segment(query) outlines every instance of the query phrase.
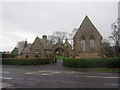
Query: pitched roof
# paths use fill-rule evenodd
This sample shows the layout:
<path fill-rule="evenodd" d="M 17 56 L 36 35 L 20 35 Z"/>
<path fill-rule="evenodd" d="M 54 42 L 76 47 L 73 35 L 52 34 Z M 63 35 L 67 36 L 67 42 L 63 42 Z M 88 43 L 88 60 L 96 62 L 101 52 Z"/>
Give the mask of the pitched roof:
<path fill-rule="evenodd" d="M 101 37 L 102 37 L 102 36 L 96 28 L 87 15 L 86 16 L 83 21 L 76 33 L 74 37 L 76 36 L 76 35 L 83 25 L 87 25 L 87 24 L 92 26 L 97 32 Z"/>
<path fill-rule="evenodd" d="M 11 53 L 12 55 L 17 56 L 18 52 L 18 48 L 15 47 Z"/>
<path fill-rule="evenodd" d="M 18 55 L 21 55 L 23 49 L 24 48 L 20 47 L 18 49 Z"/>
<path fill-rule="evenodd" d="M 41 44 L 42 42 L 42 46 L 43 44 L 44 49 L 48 50 L 52 50 L 52 46 L 51 42 L 47 41 L 43 39 L 40 39 L 39 37 Z"/>
<path fill-rule="evenodd" d="M 31 44 L 27 44 L 27 46 L 23 49 L 22 54 L 26 54 L 30 53 L 30 48 L 32 45 Z"/>

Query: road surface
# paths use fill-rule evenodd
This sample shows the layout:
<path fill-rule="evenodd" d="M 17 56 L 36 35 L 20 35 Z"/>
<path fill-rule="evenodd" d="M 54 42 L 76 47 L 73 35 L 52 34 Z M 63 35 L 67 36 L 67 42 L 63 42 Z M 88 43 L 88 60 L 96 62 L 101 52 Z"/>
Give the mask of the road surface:
<path fill-rule="evenodd" d="M 118 76 L 118 73 L 101 73 L 80 71 L 70 67 L 66 67 L 62 65 L 62 61 L 60 60 L 58 60 L 56 64 L 38 65 L 3 65 L 2 68 L 2 72 L 1 71 L 0 73 L 2 73 L 2 83 L 3 88 L 118 88 L 118 86 L 120 83 L 118 83 L 118 79 L 120 79 Z"/>

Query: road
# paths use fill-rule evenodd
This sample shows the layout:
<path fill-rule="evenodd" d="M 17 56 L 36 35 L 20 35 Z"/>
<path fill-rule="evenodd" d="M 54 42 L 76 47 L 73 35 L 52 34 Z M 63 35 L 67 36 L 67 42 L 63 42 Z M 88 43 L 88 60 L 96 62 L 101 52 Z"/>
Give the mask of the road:
<path fill-rule="evenodd" d="M 2 84 L 3 88 L 118 88 L 119 83 L 118 82 L 119 76 L 118 78 L 118 73 L 102 73 L 82 71 L 76 70 L 75 68 L 67 67 L 63 66 L 61 60 L 57 60 L 59 61 L 55 64 L 39 65 L 4 65 L 2 67 Z"/>

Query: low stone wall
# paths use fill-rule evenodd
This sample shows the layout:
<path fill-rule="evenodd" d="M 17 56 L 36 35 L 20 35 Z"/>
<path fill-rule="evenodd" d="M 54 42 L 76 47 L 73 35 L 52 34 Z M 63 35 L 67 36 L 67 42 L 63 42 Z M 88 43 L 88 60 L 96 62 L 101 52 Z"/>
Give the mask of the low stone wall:
<path fill-rule="evenodd" d="M 75 56 L 75 58 L 100 58 L 102 57 L 97 55 L 99 54 L 95 53 L 80 53 L 79 56 Z"/>

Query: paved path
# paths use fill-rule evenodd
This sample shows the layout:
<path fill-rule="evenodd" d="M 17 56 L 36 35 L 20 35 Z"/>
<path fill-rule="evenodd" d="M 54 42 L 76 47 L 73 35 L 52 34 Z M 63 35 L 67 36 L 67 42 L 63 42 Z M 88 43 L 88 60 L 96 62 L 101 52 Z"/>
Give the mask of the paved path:
<path fill-rule="evenodd" d="M 20 65 L 22 66 L 14 65 L 3 65 L 2 76 L 2 84 L 3 88 L 118 88 L 118 74 L 116 73 L 103 73 L 89 72 L 85 72 L 79 71 L 74 68 L 65 67 L 62 65 L 62 61 L 58 60 L 59 61 L 55 64 L 41 65 Z"/>

